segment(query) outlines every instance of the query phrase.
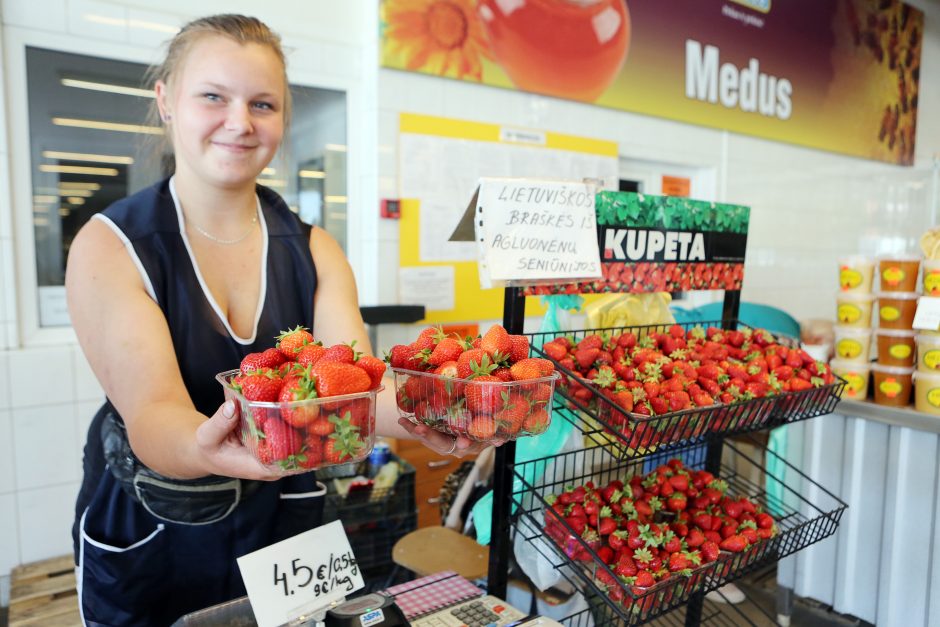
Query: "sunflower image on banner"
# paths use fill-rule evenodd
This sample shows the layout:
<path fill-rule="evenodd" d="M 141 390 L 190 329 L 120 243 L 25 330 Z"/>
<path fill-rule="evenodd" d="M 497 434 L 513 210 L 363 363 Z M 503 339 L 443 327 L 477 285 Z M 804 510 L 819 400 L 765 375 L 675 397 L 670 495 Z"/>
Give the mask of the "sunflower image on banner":
<path fill-rule="evenodd" d="M 540 94 L 686 122 L 849 155 L 905 165 L 913 164 L 924 13 L 897 0 L 529 0 L 381 0 L 382 66 Z"/>

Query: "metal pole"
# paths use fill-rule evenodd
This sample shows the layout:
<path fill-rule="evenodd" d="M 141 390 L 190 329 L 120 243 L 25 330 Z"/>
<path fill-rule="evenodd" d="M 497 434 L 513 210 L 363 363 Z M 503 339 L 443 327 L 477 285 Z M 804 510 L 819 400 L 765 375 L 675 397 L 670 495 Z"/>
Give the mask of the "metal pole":
<path fill-rule="evenodd" d="M 515 442 L 513 441 L 496 448 L 493 482 L 493 502 L 487 593 L 505 599 L 508 580 L 509 569 L 511 500 L 513 477 L 512 467 L 515 459 Z M 503 326 L 511 334 L 519 334 L 523 332 L 525 299 L 521 288 L 510 287 L 505 289 Z"/>

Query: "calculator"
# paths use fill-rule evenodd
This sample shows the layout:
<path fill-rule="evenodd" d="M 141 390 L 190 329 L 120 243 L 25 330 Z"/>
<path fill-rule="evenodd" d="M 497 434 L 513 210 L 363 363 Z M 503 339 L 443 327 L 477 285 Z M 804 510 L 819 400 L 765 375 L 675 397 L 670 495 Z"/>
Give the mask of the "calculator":
<path fill-rule="evenodd" d="M 504 627 L 521 621 L 530 617 L 502 600 L 492 595 L 485 595 L 437 611 L 411 620 L 412 627 Z"/>

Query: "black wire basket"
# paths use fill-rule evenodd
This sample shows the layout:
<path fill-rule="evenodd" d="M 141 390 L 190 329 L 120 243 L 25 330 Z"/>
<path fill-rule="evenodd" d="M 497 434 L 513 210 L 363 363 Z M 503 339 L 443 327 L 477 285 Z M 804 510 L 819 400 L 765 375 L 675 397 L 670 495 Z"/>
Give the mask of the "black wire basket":
<path fill-rule="evenodd" d="M 740 604 L 732 604 L 726 598 L 721 604 L 706 600 L 698 624 L 705 626 L 722 627 L 775 627 L 779 625 L 774 616 L 765 608 L 747 597 Z M 595 596 L 587 596 L 587 602 L 590 607 L 559 620 L 566 627 L 614 627 L 622 625 L 622 620 L 604 601 Z M 679 608 L 650 620 L 647 624 L 656 627 L 686 627 L 686 608 Z M 719 590 L 716 594 L 723 596 Z"/>
<path fill-rule="evenodd" d="M 624 412 L 581 375 L 552 360 L 564 377 L 574 379 L 591 393 L 591 401 L 583 402 L 575 398 L 562 383 L 557 386 L 555 413 L 583 433 L 590 445 L 601 446 L 616 459 L 624 461 L 690 445 L 711 438 L 751 432 L 832 413 L 847 382 L 837 377 L 833 383 L 809 390 L 787 393 L 728 404 L 719 404 L 650 416 Z M 674 324 L 661 324 L 631 327 L 619 327 L 560 332 L 529 333 L 532 354 L 551 360 L 542 349 L 543 344 L 559 337 L 568 337 L 576 342 L 591 334 L 613 334 L 631 332 L 641 338 L 653 333 L 664 333 Z M 747 326 L 735 321 L 707 321 L 703 322 L 678 324 L 686 331 L 697 326 L 729 329 Z M 784 336 L 775 336 L 777 343 L 798 347 L 798 340 Z"/>
<path fill-rule="evenodd" d="M 590 480 L 600 487 L 614 480 L 648 472 L 671 457 L 680 457 L 687 468 L 696 470 L 705 468 L 706 445 L 695 445 L 627 463 L 613 459 L 601 446 L 517 464 L 514 468 L 515 478 L 512 496 L 518 518 L 516 532 L 562 576 L 584 592 L 602 599 L 618 624 L 630 626 L 644 623 L 686 604 L 693 594 L 711 591 L 760 567 L 786 557 L 835 533 L 847 504 L 771 451 L 764 453 L 781 472 L 772 475 L 759 463 L 733 445 L 725 443 L 725 460 L 718 476 L 728 483 L 728 494 L 753 500 L 774 517 L 778 530 L 775 536 L 752 545 L 740 553 L 723 553 L 711 567 L 695 571 L 686 579 L 670 577 L 645 591 L 637 591 L 619 581 L 613 572 L 597 555 L 596 546 L 589 545 L 561 518 L 556 519 L 554 526 L 562 525 L 574 542 L 580 543 L 576 553 L 547 535 L 545 514 L 549 496 L 563 491 L 570 485 L 581 485 Z M 812 493 L 812 500 L 803 494 Z"/>

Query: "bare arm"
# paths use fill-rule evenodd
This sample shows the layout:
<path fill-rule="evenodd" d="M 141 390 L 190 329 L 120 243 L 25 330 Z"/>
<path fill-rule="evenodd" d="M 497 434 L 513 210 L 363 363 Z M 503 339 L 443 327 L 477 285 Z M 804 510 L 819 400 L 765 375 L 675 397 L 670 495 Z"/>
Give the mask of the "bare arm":
<path fill-rule="evenodd" d="M 132 449 L 145 465 L 164 475 L 179 478 L 194 478 L 210 474 L 272 480 L 275 476 L 263 468 L 237 440 L 232 431 L 236 424 L 233 408 L 224 405 L 210 420 L 196 410 L 183 383 L 173 348 L 169 330 L 162 312 L 146 291 L 143 281 L 122 241 L 104 222 L 93 218 L 77 235 L 70 250 L 66 275 L 67 299 L 72 322 L 85 355 L 107 395 L 124 420 Z"/>

